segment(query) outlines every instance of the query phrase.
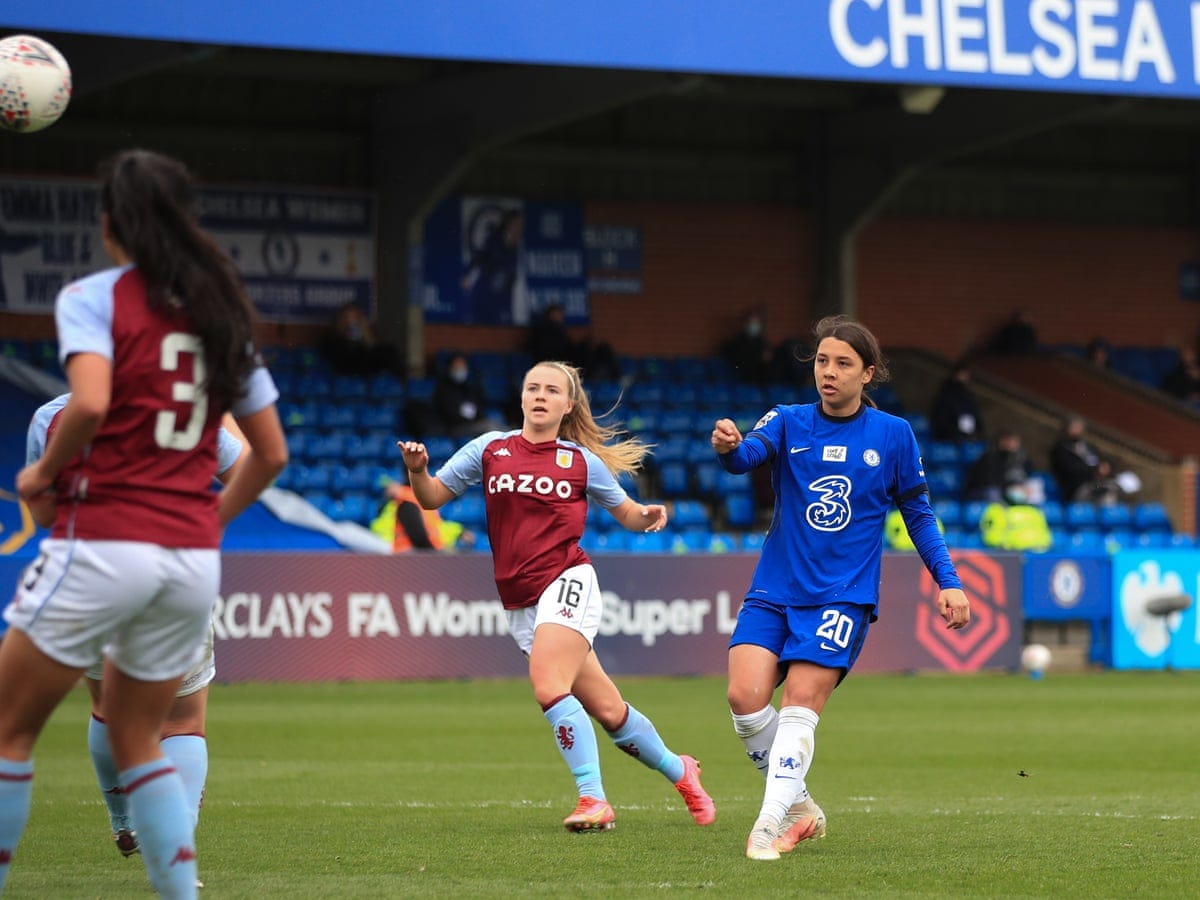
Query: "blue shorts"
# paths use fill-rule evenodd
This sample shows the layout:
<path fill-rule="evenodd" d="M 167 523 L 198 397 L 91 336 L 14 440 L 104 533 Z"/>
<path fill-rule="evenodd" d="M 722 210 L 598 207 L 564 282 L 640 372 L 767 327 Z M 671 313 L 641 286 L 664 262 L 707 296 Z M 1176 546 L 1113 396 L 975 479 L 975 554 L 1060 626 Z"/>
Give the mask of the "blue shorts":
<path fill-rule="evenodd" d="M 807 607 L 778 605 L 755 598 L 746 598 L 738 615 L 736 625 L 730 640 L 730 647 L 746 643 L 762 647 L 775 655 L 783 665 L 795 661 L 807 662 L 848 673 L 853 666 L 864 644 L 871 620 L 872 607 L 853 603 L 837 603 Z"/>

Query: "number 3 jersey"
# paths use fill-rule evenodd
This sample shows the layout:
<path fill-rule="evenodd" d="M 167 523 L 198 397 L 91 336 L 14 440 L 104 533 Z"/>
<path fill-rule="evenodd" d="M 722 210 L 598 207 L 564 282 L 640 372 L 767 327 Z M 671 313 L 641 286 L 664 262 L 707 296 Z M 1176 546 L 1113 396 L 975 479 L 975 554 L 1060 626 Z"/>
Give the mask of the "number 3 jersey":
<path fill-rule="evenodd" d="M 829 417 L 815 404 L 777 406 L 766 413 L 734 451 L 719 457 L 726 470 L 740 474 L 769 461 L 776 500 L 774 514 L 748 596 L 784 605 L 819 606 L 838 601 L 878 607 L 885 516 L 894 502 L 900 509 L 923 559 L 941 588 L 961 586 L 929 504 L 924 472 L 916 439 L 907 421 L 863 404 L 852 417 Z"/>
<path fill-rule="evenodd" d="M 184 311 L 150 309 L 144 280 L 134 265 L 100 272 L 66 286 L 57 299 L 55 313 L 61 363 L 76 353 L 96 353 L 112 362 L 112 388 L 108 414 L 90 444 L 62 470 L 57 480 L 58 504 L 52 533 L 55 537 L 148 542 L 168 547 L 216 548 L 220 541 L 215 495 L 210 488 L 218 468 L 217 438 L 222 410 L 209 403 L 201 386 L 205 378 L 203 348 Z M 232 412 L 247 416 L 268 407 L 279 396 L 267 371 L 258 366 L 247 379 Z"/>
<path fill-rule="evenodd" d="M 601 460 L 587 448 L 563 439 L 534 443 L 524 438 L 519 431 L 485 433 L 460 448 L 437 473 L 437 478 L 457 497 L 474 484 L 483 485 L 488 533 L 493 555 L 495 580 L 504 608 L 513 609 L 535 605 L 544 589 L 567 568 L 591 562 L 579 545 L 585 523 L 589 495 L 605 510 L 619 506 L 628 496 Z"/>

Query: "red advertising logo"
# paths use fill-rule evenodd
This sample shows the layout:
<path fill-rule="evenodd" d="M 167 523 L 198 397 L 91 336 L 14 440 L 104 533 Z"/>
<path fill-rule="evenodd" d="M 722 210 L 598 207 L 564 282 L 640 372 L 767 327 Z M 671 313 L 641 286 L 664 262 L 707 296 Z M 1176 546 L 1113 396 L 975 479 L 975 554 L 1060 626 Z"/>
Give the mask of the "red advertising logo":
<path fill-rule="evenodd" d="M 918 642 L 949 671 L 976 671 L 986 664 L 1011 636 L 1009 618 L 1004 611 L 1008 605 L 1003 568 L 998 560 L 976 551 L 951 554 L 971 606 L 971 621 L 964 629 L 950 630 L 938 612 L 937 601 L 939 588 L 927 571 L 922 570 L 920 588 L 924 601 L 918 606 L 915 623 L 915 635 Z"/>

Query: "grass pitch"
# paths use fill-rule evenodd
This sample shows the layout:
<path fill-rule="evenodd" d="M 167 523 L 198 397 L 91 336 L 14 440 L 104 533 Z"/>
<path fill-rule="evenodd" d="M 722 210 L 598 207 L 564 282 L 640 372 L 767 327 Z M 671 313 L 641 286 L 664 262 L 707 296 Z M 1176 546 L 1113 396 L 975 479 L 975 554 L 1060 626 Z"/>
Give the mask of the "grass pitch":
<path fill-rule="evenodd" d="M 697 828 L 668 782 L 601 741 L 606 790 L 617 811 L 617 829 L 599 834 L 570 835 L 559 824 L 575 803 L 574 787 L 524 681 L 308 685 L 214 685 L 209 714 L 210 776 L 197 842 L 206 900 L 249 897 L 682 896 L 743 897 L 1175 897 L 1194 896 L 1200 881 L 1200 674 L 1101 673 L 1030 680 L 1022 676 L 853 676 L 839 689 L 822 717 L 810 787 L 829 817 L 828 837 L 774 862 L 750 862 L 742 855 L 763 786 L 732 733 L 721 679 L 621 679 L 625 697 L 653 718 L 671 748 L 698 756 L 719 813 L 713 827 Z M 37 748 L 34 809 L 9 877 L 5 898 L 115 898 L 151 896 L 139 858 L 124 861 L 113 848 L 86 752 L 87 695 L 80 689 L 56 714 Z"/>

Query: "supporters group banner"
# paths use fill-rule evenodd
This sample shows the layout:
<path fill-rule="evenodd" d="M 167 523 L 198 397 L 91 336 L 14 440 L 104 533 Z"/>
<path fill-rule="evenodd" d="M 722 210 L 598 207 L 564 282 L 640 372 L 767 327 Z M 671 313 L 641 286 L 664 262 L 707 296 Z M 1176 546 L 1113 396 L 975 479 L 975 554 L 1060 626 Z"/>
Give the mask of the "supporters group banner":
<path fill-rule="evenodd" d="M 215 610 L 217 678 L 223 681 L 320 681 L 516 677 L 525 675 L 525 662 L 508 633 L 504 612 L 495 595 L 490 558 L 485 555 L 412 554 L 390 557 L 349 556 L 342 554 L 227 554 L 224 560 L 223 589 Z M 724 673 L 728 641 L 758 557 L 744 554 L 687 557 L 608 555 L 594 559 L 606 604 L 595 651 L 612 674 L 695 675 Z M 1021 641 L 1020 557 L 963 552 L 954 556 L 973 604 L 973 624 L 961 631 L 949 631 L 936 611 L 936 589 L 916 556 L 885 555 L 880 619 L 872 628 L 856 671 L 883 671 L 1016 669 Z"/>
<path fill-rule="evenodd" d="M 267 321 L 327 322 L 342 304 L 354 301 L 367 310 L 373 301 L 375 272 L 375 218 L 373 198 L 367 194 L 326 191 L 209 187 L 198 192 L 200 221 L 236 263 L 259 315 Z M 104 250 L 99 229 L 99 192 L 94 180 L 0 179 L 0 312 L 51 314 L 58 291 L 67 283 L 113 265 Z"/>

